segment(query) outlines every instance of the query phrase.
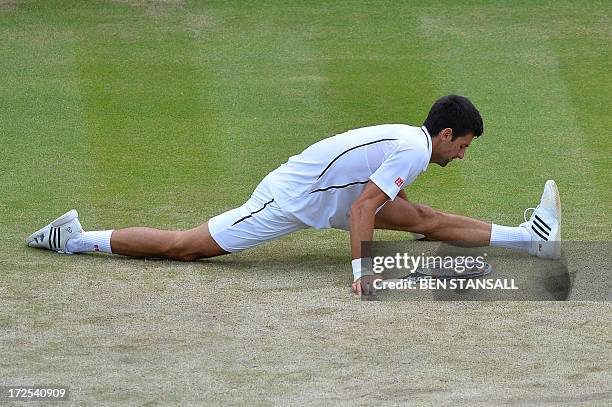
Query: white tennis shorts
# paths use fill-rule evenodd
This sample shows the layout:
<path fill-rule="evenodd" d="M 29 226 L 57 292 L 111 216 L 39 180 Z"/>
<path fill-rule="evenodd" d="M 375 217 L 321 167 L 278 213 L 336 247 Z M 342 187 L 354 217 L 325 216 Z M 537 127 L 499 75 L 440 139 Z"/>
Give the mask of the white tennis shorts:
<path fill-rule="evenodd" d="M 209 220 L 208 225 L 212 237 L 222 249 L 228 252 L 238 252 L 281 237 L 290 233 L 310 227 L 290 214 L 283 211 L 275 202 L 270 189 L 268 177 L 262 180 L 246 203 L 239 207 L 216 216 Z"/>

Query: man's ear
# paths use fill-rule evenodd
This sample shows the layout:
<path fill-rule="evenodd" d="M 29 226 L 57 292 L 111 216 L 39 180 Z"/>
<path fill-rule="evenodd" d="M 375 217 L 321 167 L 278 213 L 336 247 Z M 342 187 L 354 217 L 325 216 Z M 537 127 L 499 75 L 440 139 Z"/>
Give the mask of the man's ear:
<path fill-rule="evenodd" d="M 447 141 L 451 141 L 452 139 L 453 132 L 451 128 L 445 128 L 440 131 L 439 136 L 441 139 L 442 140 Z"/>

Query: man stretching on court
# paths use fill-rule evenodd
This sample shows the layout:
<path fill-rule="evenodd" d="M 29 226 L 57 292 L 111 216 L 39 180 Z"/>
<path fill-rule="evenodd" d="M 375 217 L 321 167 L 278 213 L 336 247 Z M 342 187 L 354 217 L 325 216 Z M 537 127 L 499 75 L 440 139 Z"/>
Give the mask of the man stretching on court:
<path fill-rule="evenodd" d="M 558 258 L 560 254 L 560 234 L 561 212 L 558 190 L 554 181 L 546 181 L 540 204 L 534 210 L 530 218 L 517 227 L 501 226 L 462 216 L 437 211 L 428 206 L 409 202 L 403 188 L 411 183 L 431 162 L 443 167 L 456 158 L 462 159 L 471 142 L 483 132 L 482 118 L 474 105 L 465 97 L 450 95 L 435 101 L 422 127 L 414 127 L 402 124 L 387 124 L 355 129 L 317 142 L 270 173 L 261 181 L 247 202 L 239 207 L 214 217 L 200 226 L 184 231 L 167 231 L 144 227 L 84 232 L 75 209 L 71 210 L 27 238 L 26 245 L 63 253 L 102 252 L 142 258 L 165 258 L 189 261 L 241 251 L 305 228 L 338 228 L 350 231 L 354 291 L 358 294 L 371 288 L 374 279 L 369 269 L 362 265 L 361 242 L 372 241 L 374 228 L 404 231 L 422 234 L 429 240 L 462 242 L 477 246 L 498 246 L 515 248 L 543 258 Z"/>

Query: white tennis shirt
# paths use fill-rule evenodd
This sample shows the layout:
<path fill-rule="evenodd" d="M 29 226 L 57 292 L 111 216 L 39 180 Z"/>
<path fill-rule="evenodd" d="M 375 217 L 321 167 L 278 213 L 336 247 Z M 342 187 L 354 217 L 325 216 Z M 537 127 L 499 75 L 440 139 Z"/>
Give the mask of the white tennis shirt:
<path fill-rule="evenodd" d="M 403 187 L 413 182 L 420 173 L 426 170 L 431 156 L 431 139 L 426 127 L 414 127 L 402 124 L 384 124 L 368 127 L 354 129 L 320 141 L 312 145 L 299 154 L 294 156 L 267 176 L 274 200 L 282 210 L 293 215 L 305 224 L 317 228 L 331 228 L 350 229 L 350 208 L 364 190 L 367 183 L 372 180 L 392 201 Z"/>

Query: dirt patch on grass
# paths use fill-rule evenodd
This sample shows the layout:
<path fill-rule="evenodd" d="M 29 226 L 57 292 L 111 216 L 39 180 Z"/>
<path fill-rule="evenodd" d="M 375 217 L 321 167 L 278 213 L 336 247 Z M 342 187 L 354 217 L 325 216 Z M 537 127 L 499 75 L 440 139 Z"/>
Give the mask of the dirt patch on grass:
<path fill-rule="evenodd" d="M 177 9 L 181 9 L 184 5 L 184 0 L 154 0 L 150 1 L 144 0 L 111 0 L 115 3 L 124 4 L 128 5 L 142 8 L 148 16 L 157 17 L 164 16 L 173 11 Z"/>
<path fill-rule="evenodd" d="M 332 253 L 300 264 L 288 240 L 248 253 L 195 263 L 134 260 L 111 256 L 62 256 L 41 252 L 46 264 L 34 273 L 3 273 L 7 281 L 24 296 L 0 298 L 0 309 L 12 312 L 0 316 L 0 341 L 4 354 L 3 376 L 6 381 L 60 382 L 72 387 L 72 401 L 80 405 L 115 400 L 141 404 L 153 399 L 185 404 L 215 400 L 239 403 L 342 403 L 353 399 L 369 405 L 377 402 L 438 404 L 454 401 L 478 405 L 513 403 L 526 400 L 534 403 L 583 402 L 606 402 L 611 394 L 601 391 L 610 381 L 610 344 L 610 306 L 605 303 L 575 303 L 502 302 L 488 303 L 443 302 L 361 302 L 348 292 L 349 272 Z"/>
<path fill-rule="evenodd" d="M 0 0 L 0 12 L 12 12 L 17 10 L 19 2 L 16 0 Z"/>
<path fill-rule="evenodd" d="M 208 15 L 196 14 L 190 14 L 184 17 L 184 25 L 189 33 L 195 36 L 198 36 L 203 34 L 209 30 L 214 27 L 214 21 L 212 17 Z"/>

